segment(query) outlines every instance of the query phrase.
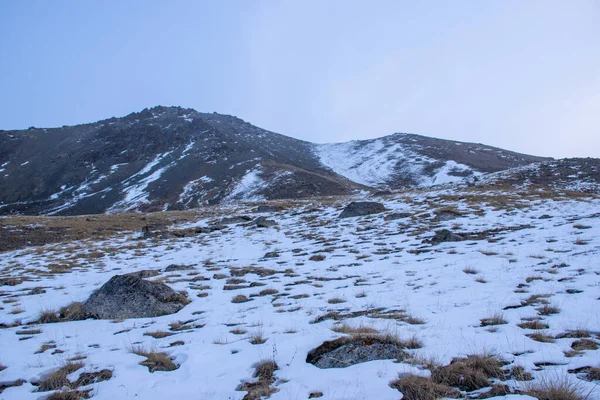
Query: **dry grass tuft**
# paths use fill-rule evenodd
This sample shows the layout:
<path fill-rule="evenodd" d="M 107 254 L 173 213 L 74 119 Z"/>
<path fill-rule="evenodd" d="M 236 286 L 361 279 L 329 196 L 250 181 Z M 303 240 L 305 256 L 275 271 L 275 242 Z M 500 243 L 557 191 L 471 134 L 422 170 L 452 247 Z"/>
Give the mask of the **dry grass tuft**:
<path fill-rule="evenodd" d="M 259 296 L 264 296 L 277 294 L 279 291 L 275 289 L 269 288 L 265 289 L 263 289 L 263 290 L 259 292 Z"/>
<path fill-rule="evenodd" d="M 264 344 L 267 340 L 268 339 L 264 337 L 262 331 L 257 331 L 253 333 L 252 333 L 249 338 L 249 342 L 254 345 Z"/>
<path fill-rule="evenodd" d="M 460 398 L 461 394 L 458 390 L 447 385 L 435 383 L 430 379 L 411 374 L 409 375 L 400 376 L 397 380 L 391 382 L 390 386 L 395 389 L 399 390 L 402 394 L 404 400 L 438 400 L 441 398 Z"/>
<path fill-rule="evenodd" d="M 533 340 L 544 343 L 554 343 L 555 341 L 554 337 L 548 335 L 541 331 L 536 331 L 536 332 L 526 335 L 527 336 Z"/>
<path fill-rule="evenodd" d="M 78 391 L 76 390 L 72 391 L 68 390 L 64 390 L 57 392 L 52 393 L 51 395 L 46 398 L 46 400 L 72 400 L 89 399 L 90 395 L 91 389 L 86 391 Z"/>
<path fill-rule="evenodd" d="M 600 381 L 600 367 L 593 367 L 591 368 L 590 368 L 586 375 L 586 378 L 591 381 Z"/>
<path fill-rule="evenodd" d="M 472 391 L 491 386 L 490 378 L 503 378 L 506 374 L 501 368 L 507 363 L 492 355 L 485 354 L 479 355 L 470 355 L 465 358 L 454 359 L 449 365 L 432 370 L 431 378 L 434 383 L 455 387 L 467 391 Z"/>
<path fill-rule="evenodd" d="M 269 360 L 262 361 L 255 365 L 255 370 L 253 377 L 258 379 L 254 382 L 247 382 L 238 387 L 238 390 L 247 392 L 243 399 L 246 400 L 258 400 L 271 397 L 270 396 L 279 390 L 271 385 L 275 382 L 275 373 L 279 368 L 275 361 Z"/>
<path fill-rule="evenodd" d="M 152 337 L 156 339 L 159 339 L 164 338 L 169 336 L 174 335 L 174 333 L 165 331 L 161 331 L 160 330 L 156 331 L 146 332 L 142 335 Z"/>
<path fill-rule="evenodd" d="M 63 307 L 59 310 L 59 315 L 62 320 L 67 321 L 76 321 L 85 320 L 86 316 L 84 312 L 84 308 L 83 303 L 79 302 L 73 302 L 67 306 Z"/>
<path fill-rule="evenodd" d="M 132 348 L 131 352 L 138 355 L 148 358 L 138 364 L 148 367 L 149 371 L 152 373 L 156 371 L 172 371 L 177 369 L 178 367 L 173 361 L 167 353 L 147 350 L 140 346 Z"/>
<path fill-rule="evenodd" d="M 347 301 L 343 299 L 338 297 L 334 297 L 336 298 L 332 298 L 327 301 L 330 304 L 339 304 L 344 303 Z"/>
<path fill-rule="evenodd" d="M 243 295 L 237 295 L 233 297 L 231 301 L 233 303 L 242 303 L 250 301 L 250 300 L 247 296 Z"/>
<path fill-rule="evenodd" d="M 540 315 L 548 316 L 549 315 L 556 314 L 560 313 L 561 309 L 556 306 L 554 306 L 549 304 L 545 304 L 541 307 L 536 309 Z"/>
<path fill-rule="evenodd" d="M 533 377 L 531 373 L 526 371 L 523 366 L 516 366 L 512 367 L 511 372 L 513 378 L 518 381 L 529 381 L 533 380 Z"/>
<path fill-rule="evenodd" d="M 581 340 L 577 340 L 572 343 L 571 348 L 576 351 L 593 350 L 597 350 L 600 346 L 595 341 L 588 339 L 579 339 Z"/>
<path fill-rule="evenodd" d="M 427 322 L 423 319 L 418 317 L 411 316 L 407 316 L 409 317 L 404 318 L 403 321 L 409 324 L 414 325 L 422 325 L 426 323 Z"/>
<path fill-rule="evenodd" d="M 38 319 L 38 323 L 55 323 L 60 322 L 60 319 L 57 312 L 53 310 L 43 310 L 40 314 L 40 315 Z"/>
<path fill-rule="evenodd" d="M 349 325 L 345 323 L 343 323 L 333 327 L 332 329 L 334 332 L 346 334 L 353 336 L 357 336 L 372 334 L 379 334 L 378 330 L 368 326 L 363 325 L 359 325 L 355 327 Z"/>
<path fill-rule="evenodd" d="M 524 321 L 516 325 L 523 329 L 530 329 L 537 330 L 548 329 L 549 325 L 545 323 L 540 319 L 534 319 L 536 320 Z"/>
<path fill-rule="evenodd" d="M 507 324 L 507 321 L 503 318 L 503 314 L 501 313 L 496 313 L 490 317 L 481 319 L 480 323 L 482 327 L 500 325 Z"/>
<path fill-rule="evenodd" d="M 475 275 L 479 273 L 479 271 L 471 267 L 468 267 L 462 270 L 466 274 L 470 274 Z"/>
<path fill-rule="evenodd" d="M 584 396 L 581 386 L 571 381 L 567 376 L 561 379 L 539 379 L 526 386 L 523 393 L 542 400 L 587 400 Z"/>
<path fill-rule="evenodd" d="M 42 330 L 38 329 L 25 329 L 15 332 L 18 335 L 34 335 L 42 333 Z"/>
<path fill-rule="evenodd" d="M 84 364 L 80 362 L 67 362 L 66 364 L 57 370 L 43 377 L 38 383 L 38 392 L 43 392 L 63 389 L 64 387 L 71 388 L 71 382 L 67 378 L 68 375 L 84 367 Z"/>

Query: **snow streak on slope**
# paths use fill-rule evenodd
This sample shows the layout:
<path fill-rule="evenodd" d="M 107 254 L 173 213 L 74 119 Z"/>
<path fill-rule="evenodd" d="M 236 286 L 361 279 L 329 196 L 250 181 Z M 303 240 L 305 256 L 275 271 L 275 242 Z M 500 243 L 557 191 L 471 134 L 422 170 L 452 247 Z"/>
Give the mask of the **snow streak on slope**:
<path fill-rule="evenodd" d="M 109 213 L 133 210 L 140 206 L 141 204 L 148 203 L 148 199 L 149 193 L 147 189 L 150 184 L 158 180 L 167 169 L 173 165 L 173 162 L 163 167 L 157 169 L 149 175 L 129 186 L 125 186 L 123 190 L 124 194 L 124 198 L 120 201 L 114 204 L 107 212 Z M 123 182 L 126 185 L 136 178 L 142 176 L 151 172 L 164 158 L 168 156 L 171 152 L 166 152 L 166 153 L 158 155 L 140 171 Z"/>
<path fill-rule="evenodd" d="M 198 197 L 199 192 L 202 190 L 203 184 L 209 183 L 213 181 L 213 179 L 207 176 L 203 176 L 203 177 L 193 180 L 187 183 L 184 187 L 179 197 L 178 202 L 187 206 L 191 203 L 194 197 Z"/>
<path fill-rule="evenodd" d="M 357 183 L 374 187 L 386 187 L 399 178 L 410 181 L 418 186 L 428 186 L 462 181 L 463 177 L 450 174 L 454 172 L 477 174 L 467 166 L 451 160 L 441 163 L 436 160 L 417 153 L 402 143 L 389 142 L 384 139 L 375 139 L 375 140 L 315 145 L 314 151 L 321 163 L 335 172 Z M 435 166 L 431 172 L 426 171 L 431 166 Z"/>
<path fill-rule="evenodd" d="M 382 141 L 373 141 L 365 145 L 361 145 L 357 140 L 352 142 L 317 145 L 315 150 L 320 162 L 337 173 L 355 182 L 369 186 L 378 186 L 390 180 L 395 170 L 399 157 L 408 158 L 400 145 L 395 145 L 387 148 Z"/>
<path fill-rule="evenodd" d="M 230 203 L 234 201 L 257 201 L 264 200 L 264 196 L 259 194 L 260 191 L 268 186 L 268 183 L 261 178 L 262 169 L 260 165 L 252 169 L 247 171 L 243 178 L 239 181 L 237 185 L 223 200 L 226 203 Z"/>

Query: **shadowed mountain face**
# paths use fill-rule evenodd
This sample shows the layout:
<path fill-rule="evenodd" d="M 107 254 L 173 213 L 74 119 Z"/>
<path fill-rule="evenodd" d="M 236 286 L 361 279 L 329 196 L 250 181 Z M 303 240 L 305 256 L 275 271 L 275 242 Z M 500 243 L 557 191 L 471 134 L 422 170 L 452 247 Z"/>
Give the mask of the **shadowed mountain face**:
<path fill-rule="evenodd" d="M 177 107 L 156 107 L 121 118 L 114 118 L 89 124 L 48 129 L 32 128 L 20 131 L 0 131 L 0 214 L 59 214 L 66 215 L 140 210 L 181 209 L 227 202 L 349 194 L 358 190 L 423 186 L 454 182 L 487 173 L 530 164 L 544 159 L 510 152 L 486 146 L 448 141 L 407 134 L 397 134 L 377 139 L 335 144 L 314 144 L 263 130 L 235 117 L 217 114 L 207 114 Z"/>

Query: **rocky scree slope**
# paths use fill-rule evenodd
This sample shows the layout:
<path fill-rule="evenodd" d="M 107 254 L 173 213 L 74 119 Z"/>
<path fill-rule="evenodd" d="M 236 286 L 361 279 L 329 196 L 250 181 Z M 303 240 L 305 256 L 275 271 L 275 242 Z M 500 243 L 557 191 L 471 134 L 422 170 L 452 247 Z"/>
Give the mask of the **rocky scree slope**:
<path fill-rule="evenodd" d="M 0 131 L 0 214 L 27 214 L 74 215 L 137 210 L 141 211 L 174 210 L 230 202 L 349 194 L 366 189 L 393 189 L 455 182 L 511 167 L 528 165 L 545 159 L 515 153 L 477 144 L 462 143 L 406 134 L 397 134 L 377 139 L 334 144 L 314 144 L 264 130 L 233 116 L 201 113 L 191 109 L 159 106 L 120 118 L 112 118 L 94 123 L 46 129 L 32 128 L 19 131 Z"/>

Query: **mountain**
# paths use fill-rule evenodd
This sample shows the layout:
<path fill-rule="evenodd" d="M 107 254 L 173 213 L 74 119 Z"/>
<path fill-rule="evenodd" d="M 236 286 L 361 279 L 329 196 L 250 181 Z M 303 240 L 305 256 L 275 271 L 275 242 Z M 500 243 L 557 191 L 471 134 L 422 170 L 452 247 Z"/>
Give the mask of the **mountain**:
<path fill-rule="evenodd" d="M 376 139 L 330 144 L 315 144 L 264 130 L 233 116 L 203 113 L 191 109 L 158 106 L 125 116 L 82 125 L 43 129 L 32 127 L 26 130 L 0 131 L 0 215 L 12 213 L 66 215 L 129 211 L 174 210 L 228 202 L 352 194 L 357 191 L 419 187 L 461 181 L 466 178 L 549 160 L 482 145 L 450 141 L 409 134 L 396 134 Z"/>

